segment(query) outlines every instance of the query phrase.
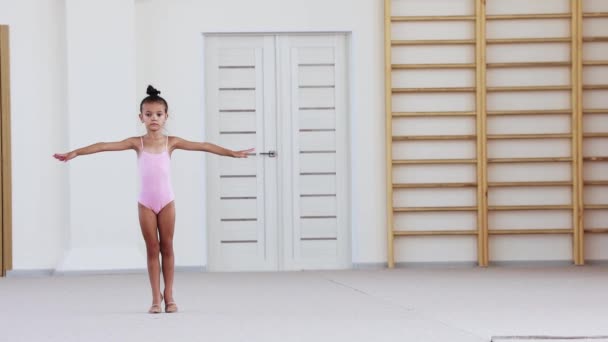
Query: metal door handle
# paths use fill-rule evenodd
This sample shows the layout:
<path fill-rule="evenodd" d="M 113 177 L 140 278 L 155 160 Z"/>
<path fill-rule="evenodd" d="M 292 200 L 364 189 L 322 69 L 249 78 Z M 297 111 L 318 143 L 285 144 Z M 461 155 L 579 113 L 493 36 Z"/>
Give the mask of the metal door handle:
<path fill-rule="evenodd" d="M 260 152 L 259 155 L 267 155 L 272 158 L 276 157 L 276 151 L 270 150 L 272 151 L 264 152 Z"/>

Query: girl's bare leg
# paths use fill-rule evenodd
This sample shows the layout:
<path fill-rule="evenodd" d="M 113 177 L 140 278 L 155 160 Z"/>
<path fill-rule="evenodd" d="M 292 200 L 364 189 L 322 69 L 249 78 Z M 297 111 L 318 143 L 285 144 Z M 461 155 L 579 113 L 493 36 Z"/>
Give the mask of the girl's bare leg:
<path fill-rule="evenodd" d="M 174 270 L 174 257 L 173 240 L 175 224 L 175 207 L 174 202 L 171 202 L 160 211 L 158 215 L 158 221 L 160 240 L 160 252 L 162 256 L 162 270 L 164 283 L 165 287 L 164 292 L 165 303 L 170 303 L 174 301 L 173 294 Z"/>
<path fill-rule="evenodd" d="M 161 304 L 160 278 L 160 266 L 159 259 L 160 245 L 158 235 L 157 215 L 151 210 L 140 204 L 138 204 L 139 218 L 142 234 L 145 241 L 147 253 L 147 266 L 150 284 L 152 290 L 153 304 Z"/>

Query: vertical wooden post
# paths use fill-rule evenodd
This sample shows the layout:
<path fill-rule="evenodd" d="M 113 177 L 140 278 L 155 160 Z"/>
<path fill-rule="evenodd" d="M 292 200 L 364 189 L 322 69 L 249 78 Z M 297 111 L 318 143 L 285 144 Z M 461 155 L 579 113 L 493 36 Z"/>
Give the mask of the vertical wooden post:
<path fill-rule="evenodd" d="M 388 247 L 388 268 L 394 268 L 394 262 L 393 203 L 392 146 L 392 64 L 391 51 L 392 47 L 391 40 L 391 0 L 384 0 L 384 35 L 385 57 L 385 123 L 386 127 L 385 131 L 386 145 L 386 198 Z"/>
<path fill-rule="evenodd" d="M 582 142 L 583 138 L 582 115 L 582 50 L 583 46 L 582 31 L 582 19 L 583 15 L 582 4 L 582 0 L 571 0 L 571 83 L 572 89 L 571 93 L 572 113 L 572 173 L 573 184 L 572 191 L 572 198 L 573 210 L 572 215 L 573 233 L 573 260 L 576 265 L 584 265 L 584 248 L 583 195 L 583 174 L 582 169 L 583 161 Z"/>
<path fill-rule="evenodd" d="M 3 88 L 4 72 L 3 63 L 4 55 L 6 52 L 4 49 L 4 26 L 0 26 L 0 158 L 4 138 L 2 134 L 4 114 L 4 110 L 3 106 L 4 100 L 3 94 L 4 94 Z M 2 179 L 2 167 L 0 167 L 0 194 L 2 194 L 0 200 L 0 276 L 5 276 L 4 257 L 4 226 L 2 220 L 4 216 L 3 205 L 3 199 L 4 189 Z M 2 166 L 4 165 L 4 161 L 2 159 Z"/>
<path fill-rule="evenodd" d="M 478 265 L 483 267 L 488 266 L 489 261 L 488 242 L 488 217 L 487 195 L 488 191 L 487 178 L 486 111 L 486 35 L 485 0 L 475 0 L 476 4 L 476 78 L 476 109 L 477 179 L 477 228 L 478 234 L 477 238 L 478 254 Z"/>
<path fill-rule="evenodd" d="M 0 149 L 1 157 L 0 180 L 1 201 L 0 208 L 1 227 L 0 232 L 0 263 L 1 275 L 5 276 L 7 270 L 12 269 L 12 195 L 11 171 L 10 124 L 10 104 L 9 81 L 9 35 L 8 26 L 0 26 L 0 130 L 1 142 Z"/>

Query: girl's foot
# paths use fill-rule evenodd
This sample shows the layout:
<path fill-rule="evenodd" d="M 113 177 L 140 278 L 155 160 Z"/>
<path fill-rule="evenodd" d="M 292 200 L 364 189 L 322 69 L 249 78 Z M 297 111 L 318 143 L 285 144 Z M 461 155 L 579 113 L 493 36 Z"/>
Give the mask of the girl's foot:
<path fill-rule="evenodd" d="M 174 313 L 178 311 L 178 307 L 173 299 L 172 293 L 171 295 L 167 295 L 166 291 L 165 294 L 165 298 L 169 298 L 168 299 L 165 303 L 165 312 L 168 313 Z"/>
<path fill-rule="evenodd" d="M 162 312 L 161 304 L 163 300 L 163 296 L 161 294 L 160 302 L 156 304 L 154 302 L 151 306 L 148 312 L 148 313 L 153 314 L 157 314 Z"/>
<path fill-rule="evenodd" d="M 165 306 L 165 312 L 168 313 L 174 313 L 178 311 L 178 308 L 175 302 L 173 300 L 172 302 L 166 303 Z"/>
<path fill-rule="evenodd" d="M 162 312 L 161 305 L 159 304 L 152 304 L 152 305 L 149 310 L 148 313 L 153 314 L 157 314 Z"/>

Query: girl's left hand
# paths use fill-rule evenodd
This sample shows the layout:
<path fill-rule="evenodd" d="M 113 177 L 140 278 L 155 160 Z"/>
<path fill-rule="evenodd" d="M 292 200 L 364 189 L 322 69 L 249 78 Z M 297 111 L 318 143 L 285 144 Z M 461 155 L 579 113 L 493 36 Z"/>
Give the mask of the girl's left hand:
<path fill-rule="evenodd" d="M 73 152 L 63 153 L 64 154 L 57 153 L 53 155 L 54 158 L 60 161 L 66 162 L 76 157 L 76 153 L 72 151 Z"/>
<path fill-rule="evenodd" d="M 250 149 L 238 151 L 232 151 L 232 155 L 231 156 L 235 158 L 247 158 L 249 153 L 253 152 L 255 149 L 256 148 L 252 148 Z"/>

